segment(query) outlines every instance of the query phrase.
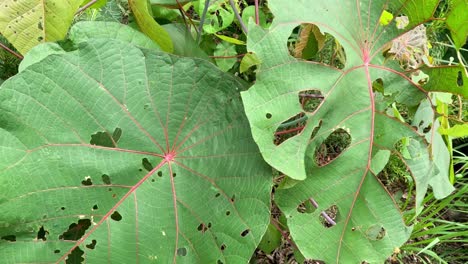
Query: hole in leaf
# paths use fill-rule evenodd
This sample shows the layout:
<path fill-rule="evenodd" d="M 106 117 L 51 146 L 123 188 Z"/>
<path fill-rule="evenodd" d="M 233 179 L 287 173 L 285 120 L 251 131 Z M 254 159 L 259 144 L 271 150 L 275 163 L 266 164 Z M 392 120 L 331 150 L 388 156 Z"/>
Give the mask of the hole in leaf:
<path fill-rule="evenodd" d="M 97 243 L 97 241 L 93 239 L 91 243 L 86 245 L 86 248 L 93 249 L 91 250 L 95 249 L 95 247 Z"/>
<path fill-rule="evenodd" d="M 215 196 L 215 197 L 219 197 L 220 195 L 220 193 L 216 193 Z"/>
<path fill-rule="evenodd" d="M 59 208 L 62 210 L 63 210 L 67 209 L 64 207 Z"/>
<path fill-rule="evenodd" d="M 147 158 L 143 158 L 142 160 L 142 164 L 143 166 L 148 172 L 152 170 L 154 167 L 149 161 Z M 159 176 L 159 171 L 158 174 Z"/>
<path fill-rule="evenodd" d="M 430 123 L 428 126 L 423 129 L 423 133 L 427 133 L 432 129 L 430 128 L 432 127 Z"/>
<path fill-rule="evenodd" d="M 61 251 L 58 249 L 54 250 L 55 255 L 56 254 L 59 254 Z"/>
<path fill-rule="evenodd" d="M 226 211 L 226 215 L 229 216 L 231 212 L 230 211 Z"/>
<path fill-rule="evenodd" d="M 91 222 L 90 219 L 81 219 L 76 223 L 72 223 L 69 227 L 67 231 L 66 231 L 61 235 L 59 237 L 60 240 L 78 240 L 84 235 L 86 230 L 91 226 Z"/>
<path fill-rule="evenodd" d="M 209 228 L 211 228 L 212 225 L 210 221 L 207 226 Z"/>
<path fill-rule="evenodd" d="M 380 240 L 384 238 L 386 234 L 386 230 L 382 226 L 378 225 L 372 225 L 367 229 L 365 233 L 366 237 L 370 240 Z"/>
<path fill-rule="evenodd" d="M 339 128 L 329 135 L 315 151 L 315 161 L 319 166 L 323 166 L 331 162 L 337 158 L 351 143 L 351 137 L 349 133 L 343 129 Z"/>
<path fill-rule="evenodd" d="M 461 85 L 462 87 L 464 83 L 463 80 L 462 72 L 460 71 L 458 71 L 457 82 L 457 86 L 461 87 Z"/>
<path fill-rule="evenodd" d="M 225 264 L 220 260 L 218 258 L 217 263 L 218 264 Z"/>
<path fill-rule="evenodd" d="M 106 132 L 98 132 L 92 135 L 91 136 L 90 144 L 95 145 L 106 147 L 116 147 L 116 144 L 120 138 L 122 134 L 122 130 L 120 128 L 116 128 L 111 136 L 110 133 Z"/>
<path fill-rule="evenodd" d="M 109 193 L 111 190 L 112 192 L 112 188 L 108 188 Z"/>
<path fill-rule="evenodd" d="M 339 219 L 339 210 L 337 206 L 335 205 L 333 205 L 331 206 L 320 214 L 319 219 L 323 226 L 327 228 L 334 226 Z"/>
<path fill-rule="evenodd" d="M 235 201 L 236 196 L 234 193 L 230 199 L 230 201 L 234 203 Z"/>
<path fill-rule="evenodd" d="M 92 181 L 90 176 L 86 176 L 85 179 L 80 183 L 85 186 L 89 186 L 93 185 Z"/>
<path fill-rule="evenodd" d="M 226 248 L 226 245 L 224 244 L 222 244 L 220 248 L 223 252 Z"/>
<path fill-rule="evenodd" d="M 93 210 L 98 210 L 98 205 L 97 204 L 93 206 L 92 209 Z"/>
<path fill-rule="evenodd" d="M 2 236 L 1 239 L 4 240 L 12 242 L 15 242 L 16 240 L 16 236 L 14 235 L 5 235 L 7 236 Z"/>
<path fill-rule="evenodd" d="M 311 199 L 307 199 L 297 206 L 297 211 L 300 213 L 305 213 L 309 214 L 313 213 L 316 209 L 316 207 L 318 206 L 314 205 L 314 201 Z"/>
<path fill-rule="evenodd" d="M 384 83 L 382 79 L 380 78 L 379 78 L 374 81 L 373 80 L 372 87 L 374 92 L 381 92 L 379 93 L 384 94 Z"/>
<path fill-rule="evenodd" d="M 180 248 L 178 248 L 177 251 L 177 255 L 180 256 L 186 256 L 187 254 L 187 249 L 184 247 Z"/>
<path fill-rule="evenodd" d="M 111 216 L 110 216 L 112 220 L 117 221 L 121 221 L 122 219 L 122 217 L 118 211 L 114 211 Z"/>
<path fill-rule="evenodd" d="M 160 171 L 158 171 L 157 174 L 159 177 L 162 177 L 162 172 Z"/>
<path fill-rule="evenodd" d="M 267 119 L 269 119 L 273 116 L 272 115 L 271 113 L 266 113 L 266 115 L 265 115 Z"/>
<path fill-rule="evenodd" d="M 299 102 L 301 105 L 303 110 L 310 113 L 315 111 L 321 103 L 323 101 L 324 97 L 321 92 L 322 91 L 316 90 L 307 90 L 299 92 Z"/>
<path fill-rule="evenodd" d="M 291 56 L 300 59 L 311 61 L 316 60 L 316 56 L 320 49 L 323 48 L 325 37 L 320 31 L 320 30 L 316 25 L 308 23 L 304 23 L 294 28 L 288 40 L 288 48 Z"/>
<path fill-rule="evenodd" d="M 287 120 L 278 126 L 277 130 L 275 131 L 274 138 L 274 143 L 275 145 L 279 145 L 281 144 L 290 138 L 291 138 L 299 134 L 303 129 L 306 123 L 307 117 L 304 113 L 299 113 L 299 114 Z"/>
<path fill-rule="evenodd" d="M 47 240 L 46 235 L 47 233 L 48 235 L 48 231 L 43 228 L 45 227 L 41 226 L 37 234 L 37 238 L 38 240 L 40 239 L 44 241 L 46 241 Z"/>
<path fill-rule="evenodd" d="M 241 236 L 244 237 L 248 235 L 250 231 L 251 230 L 247 229 L 243 231 L 242 230 Z"/>
<path fill-rule="evenodd" d="M 107 174 L 103 174 L 101 177 L 104 184 L 109 185 L 111 184 L 111 180 L 109 176 Z"/>
<path fill-rule="evenodd" d="M 84 259 L 82 256 L 84 255 L 84 251 L 82 250 L 78 247 L 76 247 L 68 256 L 66 260 L 66 264 L 72 264 L 83 263 Z"/>
<path fill-rule="evenodd" d="M 173 173 L 172 176 L 175 177 L 176 177 L 176 173 Z"/>
<path fill-rule="evenodd" d="M 209 229 L 202 223 L 197 227 L 197 230 L 202 232 L 203 233 L 207 230 Z"/>
<path fill-rule="evenodd" d="M 293 29 L 287 43 L 288 48 L 290 55 L 298 59 L 319 62 L 341 69 L 343 69 L 346 61 L 346 55 L 344 50 L 340 43 L 331 35 L 327 33 L 322 33 L 316 25 L 308 23 L 304 23 Z"/>
<path fill-rule="evenodd" d="M 153 178 L 152 177 L 151 182 L 155 182 L 155 179 Z"/>

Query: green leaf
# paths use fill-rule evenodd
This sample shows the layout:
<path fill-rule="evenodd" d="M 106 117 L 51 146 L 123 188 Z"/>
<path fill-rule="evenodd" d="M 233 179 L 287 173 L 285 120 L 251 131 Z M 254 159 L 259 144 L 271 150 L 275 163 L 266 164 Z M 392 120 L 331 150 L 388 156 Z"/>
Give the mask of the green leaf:
<path fill-rule="evenodd" d="M 169 52 L 173 52 L 173 43 L 169 35 L 165 29 L 155 21 L 149 12 L 149 8 L 147 0 L 129 0 L 128 2 L 131 9 L 134 15 L 140 30 L 160 46 L 163 51 Z"/>
<path fill-rule="evenodd" d="M 425 157 L 425 152 L 427 152 L 425 144 L 418 146 L 423 149 L 416 150 L 422 154 L 421 159 L 416 158 L 406 161 L 407 165 L 409 166 L 415 177 L 416 185 L 416 196 L 417 214 L 423 209 L 419 205 L 421 204 L 425 196 L 427 185 L 427 183 L 433 187 L 433 192 L 436 199 L 442 199 L 454 191 L 454 188 L 450 182 L 449 172 L 451 163 L 451 157 L 445 142 L 442 137 L 437 131 L 439 130 L 440 124 L 438 120 L 433 121 L 434 119 L 434 114 L 433 109 L 428 100 L 424 100 L 418 108 L 412 122 L 412 126 L 417 128 L 418 132 L 424 135 L 426 140 L 432 143 L 429 156 Z M 428 176 L 424 177 L 418 177 L 414 174 L 418 171 L 422 171 Z M 412 142 L 411 141 L 413 149 L 419 147 Z"/>
<path fill-rule="evenodd" d="M 250 68 L 261 63 L 254 53 L 247 53 L 242 59 L 240 65 L 240 73 L 242 73 L 246 71 Z"/>
<path fill-rule="evenodd" d="M 206 14 L 205 22 L 203 28 L 204 32 L 209 34 L 213 34 L 226 28 L 230 26 L 234 20 L 234 12 L 229 4 L 227 0 L 211 0 Z M 199 8 L 197 13 L 202 15 L 206 0 L 200 0 L 198 6 Z"/>
<path fill-rule="evenodd" d="M 452 127 L 448 128 L 444 128 L 440 127 L 438 130 L 439 133 L 443 135 L 447 135 L 454 138 L 467 137 L 468 135 L 468 124 L 457 124 Z"/>
<path fill-rule="evenodd" d="M 160 47 L 154 42 L 141 32 L 123 24 L 115 22 L 93 21 L 82 21 L 73 25 L 69 33 L 69 38 L 73 43 L 77 44 L 88 41 L 90 39 L 117 39 L 140 47 L 149 49 L 160 50 Z"/>
<path fill-rule="evenodd" d="M 24 69 L 33 64 L 41 61 L 48 56 L 54 54 L 62 54 L 66 53 L 58 44 L 54 43 L 44 43 L 38 45 L 34 47 L 28 52 L 28 56 L 25 57 L 21 62 L 18 69 L 19 72 L 23 71 Z"/>
<path fill-rule="evenodd" d="M 451 8 L 449 13 L 447 13 L 446 22 L 447 28 L 450 30 L 453 41 L 457 50 L 459 50 L 466 42 L 468 35 L 468 0 L 451 0 Z"/>
<path fill-rule="evenodd" d="M 408 138 L 410 159 L 405 161 L 417 184 L 417 200 L 415 206 L 420 212 L 422 198 L 430 185 L 440 198 L 449 195 L 451 186 L 439 182 L 447 183 L 447 174 L 440 171 L 439 164 L 435 163 L 430 152 L 432 142 L 426 140 L 425 136 L 406 124 L 385 114 L 391 107 L 380 94 L 374 92 L 372 84 L 380 79 L 386 94 L 397 101 L 412 106 L 418 105 L 427 95 L 423 92 L 425 88 L 411 81 L 409 75 L 413 72 L 406 69 L 417 66 L 422 54 L 410 53 L 410 58 L 402 56 L 386 57 L 384 51 L 403 42 L 405 38 L 414 36 L 414 32 L 404 35 L 409 30 L 416 28 L 420 34 L 416 40 L 424 40 L 425 29 L 419 26 L 431 19 L 438 4 L 437 0 L 423 1 L 341 1 L 339 5 L 335 2 L 325 1 L 297 1 L 279 0 L 268 2 L 275 19 L 270 28 L 265 30 L 251 23 L 248 36 L 248 51 L 255 53 L 262 63 L 258 69 L 256 83 L 247 91 L 241 93 L 253 136 L 265 160 L 277 170 L 289 177 L 301 181 L 286 189 L 278 190 L 275 194 L 275 200 L 287 219 L 292 238 L 305 258 L 319 260 L 329 263 L 381 263 L 408 239 L 412 228 L 406 226 L 398 207 L 377 176 L 388 161 L 389 152 L 397 152 L 396 145 L 402 138 Z M 307 22 L 317 25 L 321 31 L 332 35 L 344 57 L 342 69 L 315 62 L 306 61 L 292 57 L 288 48 L 288 40 L 296 27 Z M 395 20 L 382 24 L 380 18 L 384 10 L 396 17 L 404 14 L 409 20 L 404 30 L 397 27 Z M 437 85 L 443 76 L 442 72 L 440 76 L 432 75 L 426 85 L 434 85 L 447 92 L 450 88 Z M 301 208 L 312 200 L 316 201 L 317 207 L 312 213 Z M 288 131 L 281 125 L 306 117 Z M 409 52 L 412 48 L 405 46 L 405 52 Z M 428 44 L 422 41 L 421 46 Z M 321 243 L 311 243 L 317 240 Z"/>
<path fill-rule="evenodd" d="M 171 8 L 175 8 L 175 9 L 179 8 L 179 4 L 184 5 L 189 2 L 191 2 L 191 0 L 150 0 L 150 3 L 153 5 L 159 5 Z"/>
<path fill-rule="evenodd" d="M 252 18 L 254 22 L 255 20 L 255 6 L 251 5 L 252 6 L 248 6 L 242 10 L 242 14 L 241 16 L 244 23 L 244 24 L 248 25 L 249 23 L 249 19 Z M 264 28 L 268 27 L 268 25 L 266 19 L 266 15 L 262 9 L 260 9 L 259 12 L 259 19 L 260 25 Z"/>
<path fill-rule="evenodd" d="M 0 33 L 8 39 L 15 47 L 19 51 L 23 54 L 27 53 L 31 48 L 40 43 L 57 41 L 64 38 L 73 19 L 75 13 L 78 9 L 83 0 L 71 0 L 67 1 L 59 0 L 50 0 L 46 1 L 40 0 L 5 0 L 0 5 Z"/>
<path fill-rule="evenodd" d="M 382 12 L 379 20 L 380 24 L 384 26 L 389 24 L 393 19 L 394 18 L 393 14 L 385 10 L 382 11 Z"/>
<path fill-rule="evenodd" d="M 216 63 L 220 69 L 226 72 L 231 69 L 236 62 L 237 58 L 232 56 L 237 56 L 237 52 L 234 45 L 230 43 L 223 41 L 217 45 L 215 50 L 214 52 L 214 56 L 221 57 L 228 57 L 226 58 L 215 58 Z"/>
<path fill-rule="evenodd" d="M 421 87 L 427 91 L 442 92 L 448 92 L 454 94 L 460 95 L 464 97 L 468 98 L 468 76 L 465 75 L 465 70 L 461 64 L 456 66 L 449 66 L 427 67 L 423 67 L 421 70 L 429 76 L 429 81 Z"/>
<path fill-rule="evenodd" d="M 270 194 L 272 182 L 270 169 L 263 161 L 251 137 L 238 91 L 245 88 L 237 78 L 221 72 L 212 64 L 200 59 L 183 58 L 152 50 L 142 50 L 127 43 L 105 39 L 92 39 L 73 52 L 49 56 L 6 81 L 0 88 L 0 207 L 2 214 L 0 222 L 1 251 L 3 263 L 62 262 L 85 258 L 88 263 L 229 263 L 247 263 L 269 225 Z"/>
<path fill-rule="evenodd" d="M 244 41 L 240 40 L 230 37 L 222 35 L 217 34 L 213 34 L 217 37 L 220 38 L 220 39 L 232 44 L 241 45 L 246 45 L 246 43 Z"/>
<path fill-rule="evenodd" d="M 281 242 L 281 233 L 271 224 L 270 224 L 260 243 L 258 247 L 264 252 L 268 254 L 271 254 L 274 250 L 280 246 Z"/>
<path fill-rule="evenodd" d="M 171 23 L 163 25 L 163 28 L 168 32 L 170 36 L 173 41 L 174 47 L 174 54 L 183 56 L 200 58 L 212 61 L 212 59 L 201 49 L 187 30 L 186 26 L 183 24 Z"/>
<path fill-rule="evenodd" d="M 91 8 L 97 9 L 102 7 L 106 5 L 107 4 L 107 0 L 98 0 L 90 6 L 88 7 Z M 93 0 L 84 0 L 82 4 L 80 5 L 83 6 L 87 4 L 91 1 Z"/>

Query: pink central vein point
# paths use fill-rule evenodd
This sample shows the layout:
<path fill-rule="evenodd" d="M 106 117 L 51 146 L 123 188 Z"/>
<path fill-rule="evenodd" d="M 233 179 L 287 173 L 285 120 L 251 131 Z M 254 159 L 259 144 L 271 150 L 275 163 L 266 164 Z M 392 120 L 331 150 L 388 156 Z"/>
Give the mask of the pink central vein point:
<path fill-rule="evenodd" d="M 176 154 L 172 152 L 168 152 L 170 153 L 166 153 L 164 156 L 164 160 L 167 162 L 169 162 L 173 161 L 176 155 Z"/>

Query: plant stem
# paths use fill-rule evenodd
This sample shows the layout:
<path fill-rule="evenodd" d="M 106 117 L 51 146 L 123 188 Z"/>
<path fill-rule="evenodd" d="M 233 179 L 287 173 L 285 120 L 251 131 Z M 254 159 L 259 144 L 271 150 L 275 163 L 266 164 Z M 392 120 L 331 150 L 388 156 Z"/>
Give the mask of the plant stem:
<path fill-rule="evenodd" d="M 180 0 L 176 0 L 177 3 L 180 11 L 181 12 L 185 22 L 184 14 L 186 18 L 187 17 L 190 23 L 195 29 L 198 33 L 198 28 L 196 27 L 194 23 L 190 17 L 183 8 L 182 4 L 178 1 Z M 190 30 L 189 31 L 190 33 Z"/>
<path fill-rule="evenodd" d="M 78 11 L 74 14 L 77 15 L 81 13 L 92 5 L 98 1 L 99 0 L 92 0 L 80 8 L 79 7 Z"/>
<path fill-rule="evenodd" d="M 283 123 L 279 125 L 279 128 L 283 128 L 298 124 L 299 123 L 307 120 L 308 118 L 308 116 L 306 115 L 303 116 L 295 120 L 293 120 L 289 122 Z"/>
<path fill-rule="evenodd" d="M 315 94 L 308 94 L 302 93 L 298 95 L 302 97 L 315 98 L 319 98 L 323 99 L 324 97 L 323 95 Z"/>
<path fill-rule="evenodd" d="M 200 20 L 198 28 L 198 32 L 196 42 L 197 43 L 199 44 L 202 33 L 204 23 L 206 18 L 206 14 L 209 7 L 210 1 L 211 0 L 206 0 L 205 3 L 204 9 L 201 17 Z"/>
<path fill-rule="evenodd" d="M 286 134 L 297 131 L 301 131 L 305 126 L 299 126 L 301 127 L 297 127 L 292 129 L 281 131 L 275 133 L 275 135 L 279 135 Z"/>
<path fill-rule="evenodd" d="M 0 41 L 0 47 L 2 48 L 11 54 L 15 56 L 20 59 L 21 59 L 25 58 L 21 55 L 12 50 L 2 43 Z"/>
<path fill-rule="evenodd" d="M 255 0 L 255 15 L 256 25 L 259 25 L 259 1 L 257 0 Z"/>
<path fill-rule="evenodd" d="M 336 222 L 330 217 L 328 215 L 325 211 L 322 211 L 321 214 L 329 224 L 334 225 L 332 226 L 336 225 Z M 313 198 L 309 198 L 309 200 L 315 208 L 318 208 L 318 204 L 317 203 Z"/>
<path fill-rule="evenodd" d="M 244 24 L 242 19 L 238 12 L 236 7 L 233 1 L 234 0 L 229 0 L 231 7 L 232 8 L 237 19 L 239 23 L 245 34 L 249 33 L 248 32 L 248 30 L 245 24 Z"/>
<path fill-rule="evenodd" d="M 272 218 L 271 219 L 271 224 L 280 232 L 284 239 L 288 241 L 290 245 L 297 249 L 298 249 L 297 245 L 290 239 L 288 233 L 283 230 L 282 229 L 279 225 L 276 219 Z"/>
<path fill-rule="evenodd" d="M 208 56 L 211 58 L 226 58 L 224 59 L 232 58 L 236 58 L 245 56 L 247 54 L 236 54 L 238 55 L 226 56 Z"/>

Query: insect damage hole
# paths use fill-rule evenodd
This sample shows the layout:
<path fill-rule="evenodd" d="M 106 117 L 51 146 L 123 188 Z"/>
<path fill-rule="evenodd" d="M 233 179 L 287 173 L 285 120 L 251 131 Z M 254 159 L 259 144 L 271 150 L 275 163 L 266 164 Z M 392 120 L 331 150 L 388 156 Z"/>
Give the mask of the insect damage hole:
<path fill-rule="evenodd" d="M 118 211 L 114 211 L 111 215 L 112 216 L 110 216 L 112 220 L 116 221 L 120 221 L 122 220 L 122 216 L 121 215 Z"/>
<path fill-rule="evenodd" d="M 273 143 L 276 145 L 280 145 L 287 140 L 301 133 L 301 132 L 304 128 L 306 124 L 307 116 L 302 112 L 290 118 L 281 124 L 279 125 L 274 134 L 274 138 Z"/>
<path fill-rule="evenodd" d="M 86 246 L 86 248 L 92 249 L 91 250 L 95 249 L 95 247 L 97 243 L 97 242 L 94 238 L 89 245 L 88 243 Z"/>
<path fill-rule="evenodd" d="M 4 240 L 11 242 L 15 242 L 16 240 L 16 236 L 14 235 L 5 235 L 7 236 L 2 236 L 1 239 Z"/>
<path fill-rule="evenodd" d="M 83 256 L 84 255 L 84 251 L 79 248 L 81 247 L 76 247 L 68 256 L 65 263 L 68 264 L 74 264 L 83 263 L 84 259 Z"/>
<path fill-rule="evenodd" d="M 317 165 L 322 166 L 330 163 L 334 160 L 350 146 L 351 142 L 351 137 L 349 133 L 349 128 L 347 132 L 344 128 L 338 128 L 329 135 L 315 151 L 314 158 Z"/>
<path fill-rule="evenodd" d="M 180 256 L 186 256 L 187 254 L 187 249 L 184 247 L 180 248 L 178 248 L 177 251 L 177 255 Z"/>
<path fill-rule="evenodd" d="M 37 240 L 41 240 L 45 241 L 47 240 L 46 236 L 49 232 L 47 230 L 46 231 L 42 225 L 37 233 Z"/>
<path fill-rule="evenodd" d="M 249 234 L 250 230 L 251 229 L 247 229 L 243 231 L 242 230 L 241 235 L 243 237 L 245 237 Z"/>
<path fill-rule="evenodd" d="M 60 241 L 61 240 L 70 240 L 74 241 L 78 240 L 84 235 L 86 230 L 91 226 L 91 220 L 89 219 L 81 219 L 76 223 L 74 223 L 70 224 L 68 230 L 67 230 L 59 236 Z"/>
<path fill-rule="evenodd" d="M 299 102 L 301 105 L 302 109 L 306 112 L 311 113 L 315 111 L 320 105 L 324 99 L 324 97 L 320 90 L 307 90 L 299 92 L 298 97 L 299 95 Z"/>
<path fill-rule="evenodd" d="M 80 182 L 82 183 L 81 184 L 85 186 L 89 186 L 93 185 L 92 180 L 90 176 L 86 176 L 84 180 Z"/>
<path fill-rule="evenodd" d="M 375 241 L 380 240 L 384 238 L 386 234 L 386 231 L 384 227 L 376 224 L 371 226 L 366 230 L 365 234 L 368 239 L 371 240 Z"/>
<path fill-rule="evenodd" d="M 310 198 L 309 198 L 298 205 L 296 209 L 297 209 L 298 212 L 302 214 L 305 213 L 309 214 L 314 213 L 317 207 L 316 203 Z"/>
<path fill-rule="evenodd" d="M 142 161 L 142 165 L 149 173 L 154 167 L 147 158 L 143 158 Z M 159 171 L 158 174 L 159 176 Z"/>
<path fill-rule="evenodd" d="M 111 180 L 109 176 L 110 175 L 104 174 L 101 176 L 101 178 L 104 184 L 109 185 L 111 184 Z"/>
<path fill-rule="evenodd" d="M 319 27 L 313 24 L 307 23 L 303 23 L 293 29 L 287 43 L 287 47 L 291 56 L 297 59 L 318 62 L 326 64 L 343 70 L 346 60 L 346 54 L 341 44 L 330 34 L 321 32 Z"/>
<path fill-rule="evenodd" d="M 457 86 L 459 87 L 463 86 L 464 82 L 463 80 L 463 76 L 461 71 L 458 71 L 457 80 Z"/>
<path fill-rule="evenodd" d="M 322 211 L 319 217 L 319 219 L 322 224 L 325 228 L 330 228 L 336 225 L 337 222 L 339 221 L 340 215 L 338 207 L 336 205 L 332 205 L 324 211 Z"/>
<path fill-rule="evenodd" d="M 114 131 L 112 135 L 109 132 L 105 131 L 97 132 L 91 136 L 90 144 L 105 147 L 117 147 L 117 143 L 121 137 L 122 133 L 122 129 L 117 127 Z"/>

